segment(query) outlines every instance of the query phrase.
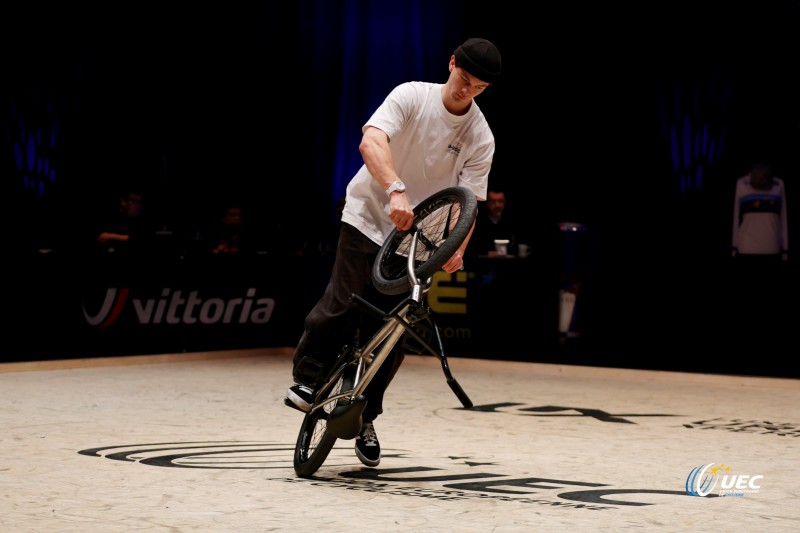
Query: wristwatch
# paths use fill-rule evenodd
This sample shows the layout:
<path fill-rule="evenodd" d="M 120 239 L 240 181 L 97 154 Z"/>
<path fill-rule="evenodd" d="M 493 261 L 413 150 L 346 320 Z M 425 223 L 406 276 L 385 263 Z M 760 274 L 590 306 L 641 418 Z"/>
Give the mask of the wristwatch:
<path fill-rule="evenodd" d="M 405 192 L 406 188 L 405 184 L 401 181 L 397 180 L 399 181 L 394 181 L 386 190 L 387 195 L 391 195 L 391 193 L 396 191 L 399 192 Z"/>

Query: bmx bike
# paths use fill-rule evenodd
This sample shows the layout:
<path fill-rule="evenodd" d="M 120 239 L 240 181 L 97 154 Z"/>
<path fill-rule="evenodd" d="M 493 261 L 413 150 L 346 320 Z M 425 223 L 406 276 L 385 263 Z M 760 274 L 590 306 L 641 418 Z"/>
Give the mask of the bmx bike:
<path fill-rule="evenodd" d="M 310 477 L 322 466 L 338 439 L 348 440 L 356 438 L 362 427 L 362 417 L 367 401 L 364 391 L 401 337 L 406 333 L 418 343 L 421 352 L 436 356 L 440 362 L 448 384 L 465 408 L 471 408 L 473 404 L 450 371 L 438 327 L 423 297 L 430 287 L 433 275 L 446 263 L 468 236 L 477 215 L 477 201 L 473 192 L 461 187 L 451 187 L 435 193 L 415 207 L 413 223 L 409 230 L 394 229 L 380 248 L 372 270 L 372 282 L 382 294 L 393 295 L 409 294 L 390 311 L 384 312 L 356 294 L 351 295 L 350 302 L 361 311 L 382 320 L 383 324 L 371 338 L 362 345 L 357 334 L 352 344 L 344 346 L 324 380 L 315 387 L 313 405 L 302 421 L 294 452 L 294 470 L 299 477 Z M 423 330 L 433 333 L 429 336 L 437 342 L 435 348 L 422 334 Z"/>

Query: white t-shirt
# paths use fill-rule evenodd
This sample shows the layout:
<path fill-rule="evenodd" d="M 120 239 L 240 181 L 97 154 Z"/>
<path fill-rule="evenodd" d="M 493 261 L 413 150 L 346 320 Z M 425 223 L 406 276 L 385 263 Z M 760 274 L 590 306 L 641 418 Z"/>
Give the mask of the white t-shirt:
<path fill-rule="evenodd" d="M 734 254 L 788 254 L 788 232 L 786 199 L 784 185 L 778 177 L 774 178 L 771 190 L 759 190 L 752 187 L 749 174 L 738 179 L 735 191 L 732 248 Z"/>
<path fill-rule="evenodd" d="M 443 85 L 425 82 L 406 82 L 394 88 L 362 128 L 362 133 L 370 125 L 387 133 L 396 173 L 406 185 L 406 194 L 412 207 L 436 192 L 451 186 L 462 186 L 472 191 L 480 201 L 485 199 L 491 165 L 495 148 L 494 136 L 483 114 L 474 100 L 468 112 L 461 116 L 452 115 L 444 107 L 441 94 Z M 394 227 L 387 214 L 389 199 L 384 189 L 368 172 L 366 165 L 362 166 L 348 184 L 342 221 L 354 226 L 377 244 L 382 244 Z"/>

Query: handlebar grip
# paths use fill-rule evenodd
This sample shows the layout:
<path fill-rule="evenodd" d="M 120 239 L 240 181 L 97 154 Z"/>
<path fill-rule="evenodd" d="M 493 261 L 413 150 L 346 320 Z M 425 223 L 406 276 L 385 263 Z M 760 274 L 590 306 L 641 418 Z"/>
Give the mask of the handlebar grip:
<path fill-rule="evenodd" d="M 473 403 L 458 383 L 454 377 L 453 379 L 446 381 L 452 390 L 459 399 L 465 408 L 473 408 Z"/>

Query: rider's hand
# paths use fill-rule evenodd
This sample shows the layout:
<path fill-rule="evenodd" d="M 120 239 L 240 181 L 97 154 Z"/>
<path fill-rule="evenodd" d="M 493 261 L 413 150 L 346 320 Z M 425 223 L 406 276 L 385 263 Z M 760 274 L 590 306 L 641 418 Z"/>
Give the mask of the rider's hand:
<path fill-rule="evenodd" d="M 458 249 L 451 258 L 443 265 L 442 269 L 448 273 L 452 273 L 462 269 L 464 265 L 463 256 L 461 252 Z"/>
<path fill-rule="evenodd" d="M 397 191 L 390 194 L 388 211 L 390 219 L 398 229 L 404 231 L 410 229 L 413 221 L 413 210 L 409 203 L 406 193 Z"/>

